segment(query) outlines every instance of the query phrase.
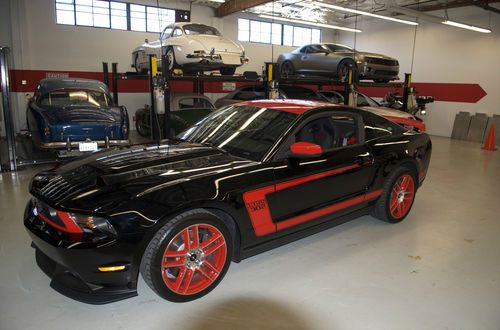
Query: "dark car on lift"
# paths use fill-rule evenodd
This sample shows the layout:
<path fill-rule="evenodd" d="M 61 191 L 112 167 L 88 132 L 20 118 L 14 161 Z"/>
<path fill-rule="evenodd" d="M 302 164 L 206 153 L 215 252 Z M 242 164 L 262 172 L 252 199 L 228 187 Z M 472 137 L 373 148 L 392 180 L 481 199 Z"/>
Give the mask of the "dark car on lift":
<path fill-rule="evenodd" d="M 356 91 L 356 106 L 361 107 L 366 110 L 393 121 L 407 128 L 416 130 L 420 132 L 426 132 L 426 127 L 425 122 L 420 118 L 408 112 L 403 111 L 398 108 L 391 108 L 383 105 L 367 95 Z M 343 104 L 344 100 L 344 96 L 340 92 L 332 90 L 320 90 L 316 91 L 333 103 Z"/>
<path fill-rule="evenodd" d="M 174 136 L 215 110 L 215 107 L 209 98 L 201 94 L 185 92 L 171 92 L 170 97 L 170 131 L 171 136 Z M 151 133 L 151 109 L 149 105 L 144 106 L 146 107 L 137 110 L 135 114 L 135 124 L 137 132 L 144 137 L 149 137 Z M 159 114 L 158 120 L 160 131 L 163 131 L 163 119 L 164 114 Z"/>
<path fill-rule="evenodd" d="M 419 131 L 425 131 L 426 127 L 424 122 L 418 117 L 400 110 L 383 107 L 377 102 L 368 96 L 358 92 L 357 95 L 357 106 L 393 121 L 408 128 L 415 128 Z M 302 86 L 290 85 L 280 85 L 279 90 L 279 97 L 283 98 L 300 99 L 314 101 L 325 101 L 337 104 L 343 104 L 344 98 L 340 92 L 332 90 L 313 90 Z M 266 95 L 265 87 L 262 85 L 250 85 L 242 86 L 234 91 L 219 99 L 215 102 L 215 106 L 219 108 L 226 105 L 234 104 L 239 102 L 252 100 L 265 99 Z"/>
<path fill-rule="evenodd" d="M 215 288 L 224 276 L 230 264 L 366 214 L 397 224 L 409 214 L 418 188 L 426 177 L 431 155 L 431 142 L 428 134 L 411 131 L 368 111 L 325 103 L 295 100 L 259 100 L 223 107 L 189 128 L 176 139 L 152 145 L 137 145 L 126 149 L 101 151 L 36 175 L 30 185 L 31 199 L 26 206 L 24 221 L 36 252 L 37 263 L 52 278 L 51 286 L 63 294 L 87 303 L 106 303 L 136 295 L 139 272 L 152 290 L 165 299 L 181 302 L 200 298 Z"/>
<path fill-rule="evenodd" d="M 129 145 L 129 119 L 125 106 L 114 106 L 108 87 L 103 83 L 95 80 L 76 78 L 47 78 L 40 81 L 34 95 L 30 100 L 27 107 L 27 124 L 35 146 L 41 149 L 81 148 L 85 144 L 103 147 Z"/>
<path fill-rule="evenodd" d="M 257 100 L 266 98 L 266 90 L 263 84 L 257 85 L 248 85 L 242 86 L 222 97 L 218 99 L 215 103 L 216 108 L 245 101 Z M 279 98 L 288 99 L 301 99 L 315 101 L 329 101 L 328 98 L 311 89 L 305 87 L 293 85 L 279 84 Z"/>

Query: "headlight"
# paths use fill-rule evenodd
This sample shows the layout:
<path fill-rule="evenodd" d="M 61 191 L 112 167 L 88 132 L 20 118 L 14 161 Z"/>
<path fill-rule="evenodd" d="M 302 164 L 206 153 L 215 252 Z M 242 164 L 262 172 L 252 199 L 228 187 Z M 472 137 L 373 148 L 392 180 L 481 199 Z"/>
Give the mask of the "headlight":
<path fill-rule="evenodd" d="M 32 212 L 34 216 L 37 216 L 51 226 L 62 232 L 68 234 L 71 241 L 79 241 L 94 242 L 115 238 L 117 234 L 115 229 L 106 218 L 93 215 L 92 216 L 60 211 L 53 208 L 35 199 L 32 204 L 33 208 Z"/>

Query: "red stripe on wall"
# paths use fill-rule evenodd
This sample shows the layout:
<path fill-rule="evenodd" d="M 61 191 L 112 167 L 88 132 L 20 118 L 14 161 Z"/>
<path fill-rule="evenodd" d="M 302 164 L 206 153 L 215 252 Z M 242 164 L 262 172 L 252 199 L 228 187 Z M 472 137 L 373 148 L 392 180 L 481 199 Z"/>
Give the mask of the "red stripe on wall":
<path fill-rule="evenodd" d="M 11 88 L 11 92 L 20 92 L 31 93 L 35 91 L 39 81 L 48 77 L 60 77 L 93 79 L 103 81 L 103 72 L 73 71 L 60 71 L 54 70 L 50 71 L 44 70 L 10 70 Z M 119 93 L 149 93 L 149 81 L 136 79 L 118 79 L 118 89 Z M 171 81 L 171 88 L 173 92 L 193 92 L 193 82 L 189 81 Z M 204 91 L 207 93 L 228 93 L 228 91 L 224 91 L 222 82 L 204 82 Z M 255 82 L 235 82 L 236 89 L 244 85 L 255 84 Z M 110 72 L 108 78 L 110 90 L 112 88 L 112 76 Z"/>
<path fill-rule="evenodd" d="M 419 83 L 417 82 L 412 84 L 416 88 L 418 95 L 433 96 L 436 101 L 451 102 L 476 103 L 488 94 L 479 84 L 471 83 Z M 64 77 L 93 79 L 103 81 L 103 72 L 42 70 L 10 70 L 11 92 L 34 92 L 39 80 L 52 76 L 60 76 Z M 120 93 L 145 93 L 149 92 L 149 82 L 146 80 L 138 80 L 134 79 L 124 80 L 118 80 L 118 89 Z M 373 97 L 383 97 L 389 92 L 396 92 L 402 96 L 402 88 L 398 87 L 360 87 L 359 91 Z M 189 81 L 172 81 L 171 84 L 172 91 L 181 92 L 193 92 L 193 83 Z M 228 91 L 224 91 L 222 82 L 204 82 L 204 91 L 207 93 L 228 93 Z M 236 88 L 244 85 L 255 84 L 255 82 L 242 82 L 235 82 Z M 305 87 L 317 89 L 317 85 L 302 85 Z M 334 86 L 333 89 L 338 90 L 342 90 L 343 86 Z M 331 87 L 324 85 L 323 89 L 332 89 Z M 109 74 L 109 81 L 111 85 L 111 74 Z"/>

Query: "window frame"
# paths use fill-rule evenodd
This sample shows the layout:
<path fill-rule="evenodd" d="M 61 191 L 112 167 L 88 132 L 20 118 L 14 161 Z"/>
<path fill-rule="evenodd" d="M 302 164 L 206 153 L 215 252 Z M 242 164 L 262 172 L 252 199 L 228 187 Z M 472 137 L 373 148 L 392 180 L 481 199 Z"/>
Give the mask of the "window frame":
<path fill-rule="evenodd" d="M 270 21 L 252 19 L 239 17 L 237 23 L 238 27 L 237 28 L 237 37 L 239 42 L 245 42 L 252 43 L 273 45 L 295 47 L 301 47 L 301 45 L 295 45 L 294 40 L 295 28 L 310 29 L 310 40 L 309 44 L 316 44 L 321 43 L 322 35 L 323 30 L 310 27 L 297 26 L 295 25 L 278 23 Z M 252 29 L 252 22 L 258 22 L 260 26 L 263 23 L 270 24 L 269 42 L 257 41 L 251 41 Z M 285 26 L 288 26 L 292 28 L 292 34 L 291 36 L 292 42 L 290 45 L 285 43 Z M 275 43 L 273 38 L 276 34 L 273 33 L 273 27 L 278 26 L 280 27 L 280 43 Z M 240 30 L 240 21 L 247 21 L 248 25 L 248 29 Z M 315 30 L 319 31 L 319 40 L 313 40 L 313 35 Z M 241 39 L 239 34 L 244 35 L 248 38 Z"/>
<path fill-rule="evenodd" d="M 177 18 L 178 11 L 183 12 L 189 11 L 189 17 L 192 11 L 188 10 L 180 10 L 173 8 L 152 6 L 147 4 L 109 0 L 99 0 L 102 1 L 108 2 L 108 11 L 109 27 L 77 24 L 76 18 L 77 14 L 76 5 L 77 7 L 76 0 L 71 0 L 73 3 L 58 2 L 62 0 L 54 0 L 54 19 L 56 25 L 67 26 L 91 28 L 104 29 L 122 31 L 146 33 L 151 33 L 158 34 L 159 32 L 148 30 L 148 19 L 147 8 L 150 7 L 160 10 L 169 10 L 174 12 L 174 17 Z M 144 6 L 145 24 L 145 30 L 133 30 L 131 27 L 131 13 L 130 6 L 133 5 Z M 125 4 L 125 16 L 116 16 L 119 17 L 125 18 L 126 22 L 126 28 L 113 28 L 112 17 L 117 15 L 112 15 L 113 8 L 112 7 L 112 3 L 116 3 Z M 58 22 L 58 11 L 63 11 L 73 13 L 73 24 L 63 23 Z M 62 9 L 57 8 L 58 4 L 68 5 L 73 7 L 72 10 Z M 93 25 L 94 23 L 94 14 L 93 12 L 94 4 L 92 0 L 92 5 L 88 7 L 92 8 L 92 13 Z M 167 26 L 176 22 L 175 18 L 173 22 L 168 22 Z"/>

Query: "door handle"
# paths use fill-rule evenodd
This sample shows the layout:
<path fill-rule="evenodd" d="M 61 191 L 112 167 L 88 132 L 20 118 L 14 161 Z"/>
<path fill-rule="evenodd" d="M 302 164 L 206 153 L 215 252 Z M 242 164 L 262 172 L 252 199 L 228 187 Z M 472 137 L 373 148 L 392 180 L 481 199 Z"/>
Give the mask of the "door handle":
<path fill-rule="evenodd" d="M 365 165 L 369 165 L 373 163 L 373 157 L 372 159 L 371 155 L 362 155 L 364 156 L 359 156 L 355 157 L 354 162 L 356 164 L 357 164 L 361 166 Z"/>

